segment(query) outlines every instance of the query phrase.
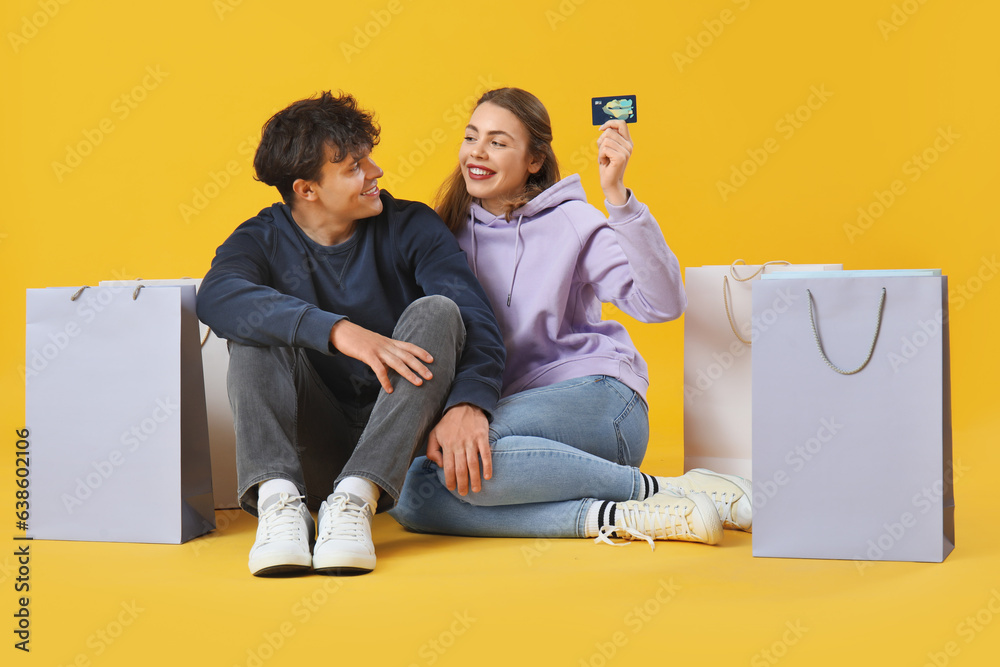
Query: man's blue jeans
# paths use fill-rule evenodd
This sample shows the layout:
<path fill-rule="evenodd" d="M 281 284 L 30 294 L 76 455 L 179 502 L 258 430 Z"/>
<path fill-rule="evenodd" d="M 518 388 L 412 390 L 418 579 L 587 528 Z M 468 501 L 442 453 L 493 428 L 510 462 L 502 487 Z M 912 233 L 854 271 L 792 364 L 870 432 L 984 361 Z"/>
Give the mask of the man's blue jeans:
<path fill-rule="evenodd" d="M 482 491 L 462 496 L 445 488 L 443 470 L 421 455 L 411 464 L 399 503 L 390 514 L 404 526 L 414 531 L 476 536 L 543 537 L 584 537 L 586 513 L 594 499 L 620 501 L 641 497 L 644 485 L 637 466 L 644 456 L 648 440 L 648 413 L 642 398 L 617 379 L 601 376 L 587 376 L 515 394 L 499 401 L 490 430 L 493 468 L 492 479 L 483 481 Z"/>
<path fill-rule="evenodd" d="M 417 387 L 391 371 L 392 394 L 380 390 L 376 402 L 356 408 L 339 402 L 320 378 L 302 348 L 258 347 L 230 343 L 228 388 L 235 421 L 239 502 L 242 508 L 257 515 L 257 483 L 278 477 L 293 482 L 312 508 L 318 508 L 340 479 L 350 475 L 366 478 L 383 488 L 377 511 L 389 510 L 398 498 L 409 464 L 423 447 L 445 404 L 467 334 L 457 305 L 443 296 L 428 296 L 413 302 L 402 314 L 391 337 L 418 345 L 433 355 L 433 379 Z"/>

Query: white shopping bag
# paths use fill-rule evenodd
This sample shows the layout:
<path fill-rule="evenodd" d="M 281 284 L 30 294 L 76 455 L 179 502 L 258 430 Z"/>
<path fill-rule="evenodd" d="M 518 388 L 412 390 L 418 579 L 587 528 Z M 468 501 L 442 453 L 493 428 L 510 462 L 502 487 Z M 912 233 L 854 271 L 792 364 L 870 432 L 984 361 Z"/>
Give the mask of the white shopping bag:
<path fill-rule="evenodd" d="M 216 509 L 238 508 L 235 432 L 231 407 L 228 397 L 227 380 L 229 355 L 226 341 L 216 335 L 204 324 L 200 324 L 205 391 L 207 410 L 209 441 L 211 450 L 213 487 Z M 124 286 L 132 289 L 139 284 L 152 286 L 163 285 L 194 285 L 196 289 L 200 288 L 201 279 L 181 278 L 183 279 L 168 280 L 102 281 L 100 286 Z"/>
<path fill-rule="evenodd" d="M 951 464 L 952 460 L 947 279 L 938 272 L 846 272 L 768 277 L 753 286 L 754 317 L 759 317 L 778 297 L 790 303 L 786 312 L 774 316 L 755 341 L 753 365 L 753 452 L 754 510 L 753 552 L 754 556 L 940 562 L 954 549 L 954 505 Z"/>
<path fill-rule="evenodd" d="M 751 474 L 751 347 L 760 326 L 751 319 L 751 286 L 761 275 L 785 271 L 834 271 L 843 268 L 840 264 L 792 264 L 783 261 L 769 262 L 762 265 L 747 265 L 740 259 L 729 265 L 711 265 L 685 268 L 685 290 L 688 300 L 684 329 L 684 470 L 701 467 L 749 478 Z M 775 307 L 781 309 L 784 305 L 776 302 Z"/>
<path fill-rule="evenodd" d="M 31 507 L 27 533 L 32 538 L 124 542 L 181 543 L 215 528 L 203 380 L 193 286 L 141 288 L 107 287 L 27 289 L 26 364 L 26 423 L 32 438 L 30 478 Z"/>

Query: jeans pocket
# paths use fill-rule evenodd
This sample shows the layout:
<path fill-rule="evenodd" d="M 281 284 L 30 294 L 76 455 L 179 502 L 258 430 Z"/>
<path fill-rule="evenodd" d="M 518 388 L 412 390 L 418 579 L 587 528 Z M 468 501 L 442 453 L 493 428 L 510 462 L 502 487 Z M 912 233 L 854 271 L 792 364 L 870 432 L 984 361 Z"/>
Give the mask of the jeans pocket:
<path fill-rule="evenodd" d="M 621 413 L 615 420 L 615 426 L 619 447 L 618 456 L 620 465 L 626 465 L 638 467 L 644 458 L 648 445 L 649 431 L 648 412 L 645 404 L 641 398 L 636 392 L 632 391 L 631 396 Z"/>

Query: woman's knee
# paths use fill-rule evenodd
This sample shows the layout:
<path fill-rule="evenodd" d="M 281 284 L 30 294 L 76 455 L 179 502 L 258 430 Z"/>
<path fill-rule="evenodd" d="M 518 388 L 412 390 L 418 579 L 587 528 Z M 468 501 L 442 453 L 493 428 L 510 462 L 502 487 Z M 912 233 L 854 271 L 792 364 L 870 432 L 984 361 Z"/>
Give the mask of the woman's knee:
<path fill-rule="evenodd" d="M 389 513 L 403 526 L 412 530 L 420 530 L 425 528 L 424 521 L 431 511 L 433 499 L 437 491 L 435 487 L 438 483 L 426 457 L 421 456 L 414 459 L 409 469 L 398 501 Z"/>

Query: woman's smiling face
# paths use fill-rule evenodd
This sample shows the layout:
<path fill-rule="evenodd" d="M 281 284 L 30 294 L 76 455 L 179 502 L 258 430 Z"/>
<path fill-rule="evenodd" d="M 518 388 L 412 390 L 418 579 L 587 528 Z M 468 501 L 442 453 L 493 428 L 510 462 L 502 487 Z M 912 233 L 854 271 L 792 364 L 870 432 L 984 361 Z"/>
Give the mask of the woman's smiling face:
<path fill-rule="evenodd" d="M 480 200 L 482 206 L 495 215 L 501 215 L 500 199 L 518 195 L 523 191 L 530 175 L 536 173 L 542 166 L 541 161 L 529 154 L 529 134 L 523 125 L 512 112 L 486 101 L 475 109 L 470 119 L 459 154 L 460 165 L 467 189 L 471 196 Z"/>

